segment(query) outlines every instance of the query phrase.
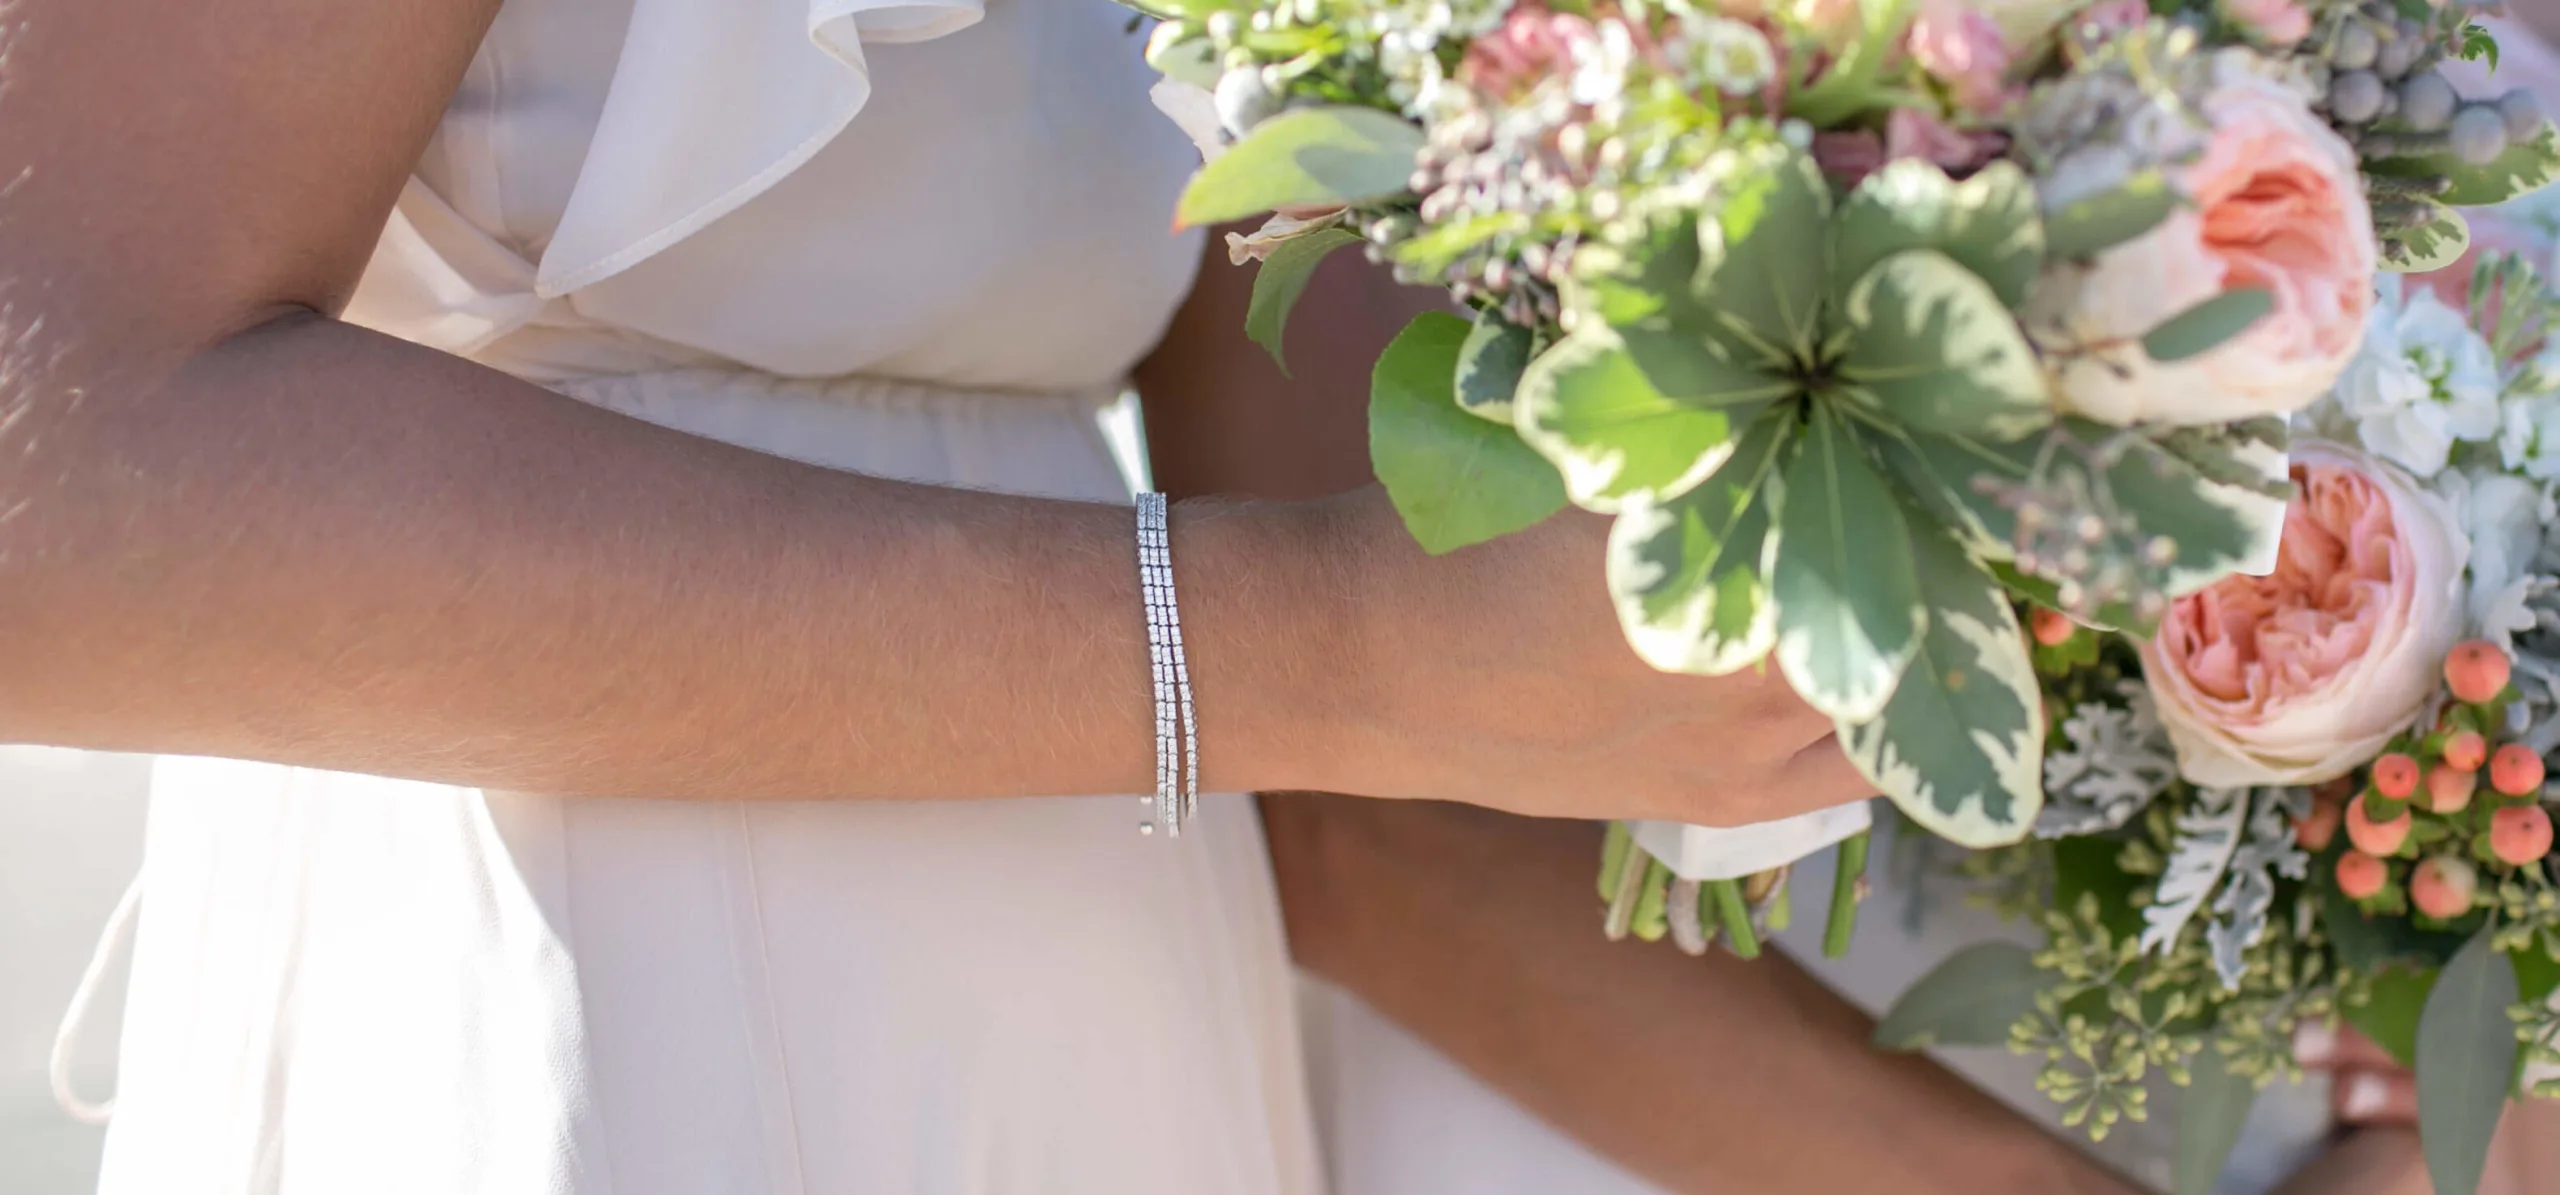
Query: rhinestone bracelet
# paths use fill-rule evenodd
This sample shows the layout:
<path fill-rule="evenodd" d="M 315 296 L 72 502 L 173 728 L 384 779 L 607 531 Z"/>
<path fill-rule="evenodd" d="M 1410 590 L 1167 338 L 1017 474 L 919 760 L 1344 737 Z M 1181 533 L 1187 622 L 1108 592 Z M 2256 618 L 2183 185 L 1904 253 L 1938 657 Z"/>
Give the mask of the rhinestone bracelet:
<path fill-rule="evenodd" d="M 1153 798 L 1141 798 L 1151 805 L 1152 819 L 1141 823 L 1140 833 L 1152 835 L 1160 824 L 1169 837 L 1179 837 L 1185 821 L 1197 811 L 1198 779 L 1196 720 L 1170 557 L 1167 497 L 1161 493 L 1149 492 L 1136 495 L 1136 515 L 1138 562 L 1149 643 L 1156 735 L 1157 786 Z"/>

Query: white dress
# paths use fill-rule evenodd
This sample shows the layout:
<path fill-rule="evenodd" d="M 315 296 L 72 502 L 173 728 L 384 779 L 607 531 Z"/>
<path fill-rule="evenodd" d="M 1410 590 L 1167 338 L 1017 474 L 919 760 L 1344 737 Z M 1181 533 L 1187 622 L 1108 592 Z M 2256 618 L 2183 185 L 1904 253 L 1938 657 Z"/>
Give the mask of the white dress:
<path fill-rule="evenodd" d="M 1182 841 L 1140 838 L 1130 797 L 916 804 L 566 800 L 227 761 L 169 759 L 155 776 L 119 1087 L 101 1189 L 135 1193 L 738 1195 L 1313 1195 L 1322 1187 L 1266 850 L 1250 803 L 1213 797 Z M 1199 242 L 1165 230 L 1195 151 L 1154 110 L 1128 11 L 1095 0 L 508 0 L 400 202 L 349 317 L 653 423 L 830 466 L 1046 495 L 1125 500 L 1129 489 L 1095 420 L 1188 286 Z"/>

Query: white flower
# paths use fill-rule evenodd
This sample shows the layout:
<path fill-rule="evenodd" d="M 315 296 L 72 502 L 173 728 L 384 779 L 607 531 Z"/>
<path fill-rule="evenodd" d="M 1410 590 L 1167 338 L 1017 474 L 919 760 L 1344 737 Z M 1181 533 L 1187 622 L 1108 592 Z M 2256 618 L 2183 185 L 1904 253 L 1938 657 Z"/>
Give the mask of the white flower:
<path fill-rule="evenodd" d="M 2498 441 L 2501 461 L 2506 468 L 2545 482 L 2560 477 L 2560 393 L 2514 396 L 2504 401 Z"/>
<path fill-rule="evenodd" d="M 2522 602 L 2533 581 L 2532 570 L 2542 547 L 2543 529 L 2558 513 L 2548 489 L 2510 474 L 2479 469 L 2447 472 L 2438 479 L 2437 487 L 2454 509 L 2470 542 L 2465 610 L 2470 627 L 2487 636 L 2500 639 L 2533 625 L 2531 616 L 2522 610 Z"/>
<path fill-rule="evenodd" d="M 2425 288 L 2403 288 L 2396 275 L 2384 275 L 2362 344 L 2332 391 L 2337 416 L 2353 428 L 2354 439 L 2367 451 L 2426 477 L 2442 472 L 2457 441 L 2486 441 L 2500 434 L 2502 419 L 2499 404 L 2501 381 L 2493 351 L 2462 314 Z M 2315 415 L 2321 422 L 2335 424 L 2340 419 Z"/>
<path fill-rule="evenodd" d="M 1224 151 L 1227 141 L 1223 124 L 1218 114 L 1213 94 L 1206 88 L 1170 77 L 1158 79 L 1150 91 L 1150 98 L 1156 108 L 1175 123 L 1194 142 L 1205 162 L 1213 160 Z"/>
<path fill-rule="evenodd" d="M 1750 24 L 1721 17 L 1706 17 L 1683 21 L 1683 33 L 1698 76 L 1725 94 L 1737 96 L 1753 94 L 1767 85 L 1776 73 L 1776 56 L 1765 34 Z"/>

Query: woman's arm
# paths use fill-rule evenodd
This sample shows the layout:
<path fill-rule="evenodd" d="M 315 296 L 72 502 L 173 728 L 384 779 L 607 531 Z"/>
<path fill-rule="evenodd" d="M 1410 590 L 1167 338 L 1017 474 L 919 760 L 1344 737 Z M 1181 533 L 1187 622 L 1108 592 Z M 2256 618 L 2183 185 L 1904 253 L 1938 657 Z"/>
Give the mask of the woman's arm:
<path fill-rule="evenodd" d="M 1672 1190 L 1819 1195 L 1848 1191 L 2003 1193 L 2130 1192 L 2066 1146 L 1926 1059 L 1873 1052 L 1868 1019 L 1781 957 L 1697 959 L 1602 939 L 1589 890 L 1598 839 L 1591 824 L 1482 814 L 1452 805 L 1371 802 L 1296 792 L 1261 801 L 1294 952 L 1302 964 L 1348 987 L 1538 1114 Z M 1368 483 L 1365 412 L 1368 365 L 1403 320 L 1438 303 L 1434 291 L 1393 287 L 1344 251 L 1321 268 L 1290 328 L 1292 382 L 1239 333 L 1252 271 L 1230 266 L 1214 246 L 1192 300 L 1140 377 L 1158 482 L 1170 491 L 1306 498 Z M 1736 730 L 1709 729 L 1710 744 L 1739 745 Z M 1597 590 L 1597 570 L 1574 579 Z"/>
<path fill-rule="evenodd" d="M 1151 711 L 1130 517 L 1124 508 L 1005 497 L 856 477 L 709 443 L 594 410 L 479 366 L 334 321 L 495 6 L 492 0 L 18 0 L 0 105 L 0 573 L 0 740 L 240 757 L 553 792 L 692 797 L 934 797 L 1137 791 L 1150 787 Z M 1203 724 L 1203 783 L 1228 788 L 1298 787 L 1747 820 L 1841 797 L 1857 784 L 1813 715 L 1774 681 L 1655 677 L 1618 647 L 1606 601 L 1565 579 L 1597 571 L 1597 528 L 1567 521 L 1474 555 L 1424 561 L 1371 496 L 1317 505 L 1184 506 L 1172 532 Z M 1748 759 L 1698 748 L 1696 729 L 1739 717 L 1765 730 Z M 1531 626 L 1543 658 L 1480 645 Z M 1589 792 L 1558 781 L 1598 770 L 1618 782 Z M 1521 575 L 1558 577 L 1551 587 L 1485 584 Z"/>

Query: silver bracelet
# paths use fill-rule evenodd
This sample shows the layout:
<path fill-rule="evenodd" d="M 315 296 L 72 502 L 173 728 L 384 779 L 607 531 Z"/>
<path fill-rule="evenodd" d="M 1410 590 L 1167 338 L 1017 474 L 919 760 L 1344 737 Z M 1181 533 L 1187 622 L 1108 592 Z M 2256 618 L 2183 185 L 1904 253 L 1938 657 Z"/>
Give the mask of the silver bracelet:
<path fill-rule="evenodd" d="M 1196 719 L 1170 556 L 1168 504 L 1164 493 L 1146 492 L 1136 497 L 1136 536 L 1142 596 L 1147 621 L 1156 732 L 1157 786 L 1151 801 L 1152 820 L 1140 823 L 1141 833 L 1152 834 L 1160 824 L 1169 837 L 1179 837 L 1185 821 L 1197 811 L 1198 776 Z"/>

